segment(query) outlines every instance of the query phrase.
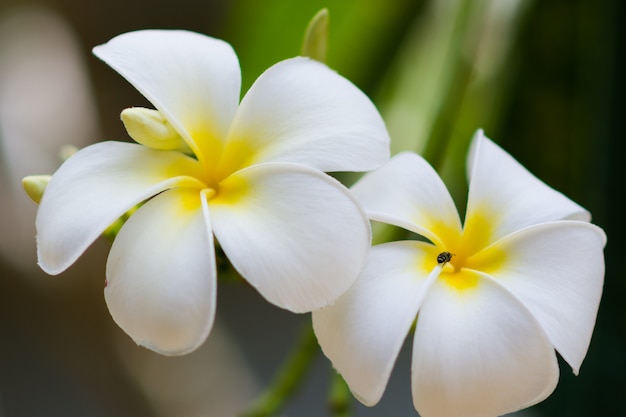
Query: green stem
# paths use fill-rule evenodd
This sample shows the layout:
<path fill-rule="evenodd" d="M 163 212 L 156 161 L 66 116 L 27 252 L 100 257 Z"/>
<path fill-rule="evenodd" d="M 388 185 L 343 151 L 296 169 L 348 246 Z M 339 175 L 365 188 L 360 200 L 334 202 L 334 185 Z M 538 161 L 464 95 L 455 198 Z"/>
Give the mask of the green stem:
<path fill-rule="evenodd" d="M 304 376 L 310 368 L 311 363 L 318 351 L 317 341 L 312 328 L 311 324 L 307 322 L 299 337 L 298 341 L 293 351 L 284 363 L 267 390 L 248 411 L 244 412 L 240 417 L 269 417 L 278 414 L 300 385 Z"/>
<path fill-rule="evenodd" d="M 351 408 L 352 402 L 352 395 L 348 386 L 340 374 L 335 372 L 332 378 L 329 399 L 330 417 L 352 417 L 352 412 Z"/>

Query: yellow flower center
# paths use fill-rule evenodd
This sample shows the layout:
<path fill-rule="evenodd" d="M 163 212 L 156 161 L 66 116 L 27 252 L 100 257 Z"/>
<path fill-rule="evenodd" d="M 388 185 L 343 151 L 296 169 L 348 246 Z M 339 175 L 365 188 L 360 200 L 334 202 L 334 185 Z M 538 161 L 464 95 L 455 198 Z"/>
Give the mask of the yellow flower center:
<path fill-rule="evenodd" d="M 192 153 L 203 167 L 193 175 L 204 184 L 205 195 L 217 202 L 225 204 L 231 204 L 238 200 L 246 191 L 248 187 L 243 180 L 230 178 L 232 174 L 242 168 L 251 165 L 256 151 L 245 138 L 235 138 L 226 144 L 217 132 L 212 131 L 210 123 L 194 126 L 190 124 L 184 127 L 192 138 L 192 144 L 185 141 L 160 112 L 156 110 L 135 107 L 122 111 L 122 120 L 130 136 L 139 143 L 152 149 L 182 152 L 188 154 Z"/>
<path fill-rule="evenodd" d="M 486 207 L 480 207 L 472 212 L 466 219 L 462 233 L 454 232 L 450 228 L 438 227 L 435 232 L 443 243 L 433 247 L 432 253 L 427 256 L 432 260 L 432 267 L 437 263 L 444 265 L 440 278 L 453 288 L 457 290 L 466 290 L 476 288 L 480 278 L 474 271 L 490 274 L 497 270 L 505 260 L 505 254 L 500 250 L 489 246 L 494 240 L 495 224 L 494 220 L 498 213 Z"/>
<path fill-rule="evenodd" d="M 238 141 L 230 142 L 226 147 L 221 141 L 213 139 L 200 142 L 203 146 L 199 150 L 203 156 L 200 160 L 203 169 L 203 173 L 201 179 L 207 186 L 212 191 L 209 195 L 213 203 L 218 204 L 234 204 L 249 190 L 250 186 L 246 181 L 239 176 L 232 176 L 232 174 L 250 164 L 255 152 L 250 147 L 246 141 Z"/>

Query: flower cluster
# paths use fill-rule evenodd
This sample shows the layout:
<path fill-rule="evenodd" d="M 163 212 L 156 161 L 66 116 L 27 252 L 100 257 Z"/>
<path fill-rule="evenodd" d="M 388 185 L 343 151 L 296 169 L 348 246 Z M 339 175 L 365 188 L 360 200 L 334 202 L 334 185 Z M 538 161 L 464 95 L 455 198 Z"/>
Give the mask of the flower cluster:
<path fill-rule="evenodd" d="M 414 327 L 412 379 L 414 405 L 422 416 L 496 416 L 528 406 L 548 397 L 559 379 L 555 349 L 578 372 L 590 342 L 603 284 L 605 234 L 591 223 L 588 212 L 535 177 L 479 131 L 474 137 L 467 163 L 470 181 L 465 219 L 462 223 L 452 199 L 436 172 L 418 154 L 401 153 L 389 160 L 389 138 L 382 119 L 372 102 L 358 88 L 323 64 L 303 57 L 281 61 L 262 74 L 239 103 L 241 76 L 236 54 L 226 42 L 190 32 L 145 30 L 123 34 L 94 49 L 94 53 L 123 76 L 151 102 L 155 109 L 133 108 L 122 111 L 122 120 L 133 142 L 105 142 L 86 147 L 68 159 L 52 177 L 41 200 L 36 223 L 39 265 L 51 275 L 64 271 L 119 217 L 134 210 L 115 238 L 107 261 L 105 298 L 114 321 L 138 343 L 163 354 L 183 354 L 194 350 L 208 337 L 215 315 L 217 274 L 214 242 L 220 245 L 235 269 L 271 303 L 294 312 L 313 312 L 313 326 L 320 345 L 360 402 L 373 406 L 381 398 L 402 343 Z M 401 226 L 423 239 L 384 243 L 371 247 L 370 220 Z M 324 172 L 372 170 L 349 190 Z"/>

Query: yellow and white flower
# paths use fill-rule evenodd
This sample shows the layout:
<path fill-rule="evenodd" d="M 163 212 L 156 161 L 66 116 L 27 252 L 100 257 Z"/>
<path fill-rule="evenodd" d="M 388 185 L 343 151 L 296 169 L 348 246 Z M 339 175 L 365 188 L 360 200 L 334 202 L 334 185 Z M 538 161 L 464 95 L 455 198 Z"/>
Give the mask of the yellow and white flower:
<path fill-rule="evenodd" d="M 607 238 L 601 229 L 589 223 L 590 214 L 581 207 L 540 181 L 479 131 L 474 137 L 468 161 L 470 184 L 465 221 L 462 225 L 453 201 L 440 178 L 425 160 L 413 153 L 403 153 L 396 156 L 385 166 L 364 176 L 352 189 L 372 219 L 399 226 L 423 236 L 427 241 L 397 241 L 374 246 L 363 273 L 353 287 L 334 305 L 313 313 L 314 329 L 324 352 L 347 382 L 355 396 L 366 405 L 375 405 L 381 397 L 400 349 L 417 316 L 413 342 L 412 391 L 414 406 L 423 417 L 475 416 L 486 417 L 502 415 L 535 404 L 550 395 L 557 383 L 559 373 L 555 348 L 577 374 L 588 349 L 601 296 L 604 276 L 603 249 Z"/>
<path fill-rule="evenodd" d="M 122 75 L 152 103 L 156 109 L 129 108 L 121 114 L 129 135 L 139 143 L 103 142 L 82 149 L 66 161 L 53 176 L 43 196 L 36 221 L 39 264 L 47 273 L 58 274 L 70 266 L 105 229 L 130 209 L 144 202 L 118 232 L 107 261 L 105 299 L 115 321 L 138 343 L 163 354 L 184 354 L 197 348 L 209 334 L 215 314 L 216 284 L 214 236 L 239 273 L 269 301 L 293 312 L 307 312 L 332 303 L 352 285 L 365 263 L 371 239 L 368 218 L 348 190 L 322 171 L 362 171 L 379 166 L 387 161 L 389 141 L 383 121 L 371 101 L 355 86 L 319 62 L 300 57 L 281 61 L 261 75 L 239 104 L 241 75 L 236 55 L 228 43 L 192 32 L 148 30 L 123 34 L 94 49 L 94 53 Z"/>

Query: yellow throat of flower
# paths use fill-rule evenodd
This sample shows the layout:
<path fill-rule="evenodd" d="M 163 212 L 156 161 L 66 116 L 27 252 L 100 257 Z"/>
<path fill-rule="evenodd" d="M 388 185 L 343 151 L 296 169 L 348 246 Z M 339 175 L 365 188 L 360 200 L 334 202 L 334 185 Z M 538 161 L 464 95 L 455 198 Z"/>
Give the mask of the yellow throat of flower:
<path fill-rule="evenodd" d="M 440 278 L 453 288 L 460 291 L 473 289 L 477 287 L 479 282 L 479 272 L 491 275 L 503 266 L 505 259 L 505 253 L 495 245 L 491 245 L 495 240 L 495 228 L 497 216 L 494 211 L 481 208 L 472 212 L 466 219 L 463 230 L 460 235 L 452 229 L 445 227 L 439 227 L 434 231 L 440 239 L 441 243 L 433 247 L 428 257 L 431 261 L 431 269 L 437 262 L 443 266 Z"/>

